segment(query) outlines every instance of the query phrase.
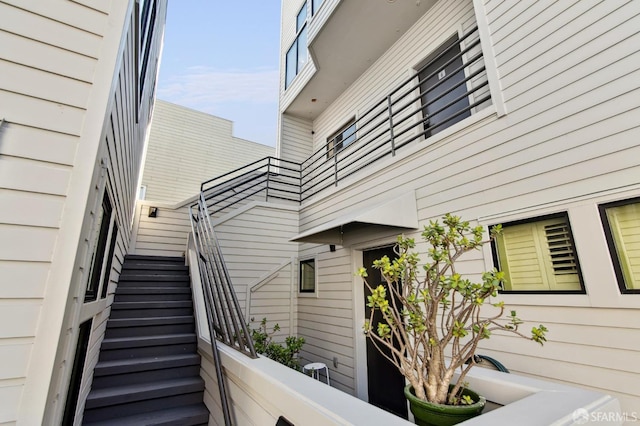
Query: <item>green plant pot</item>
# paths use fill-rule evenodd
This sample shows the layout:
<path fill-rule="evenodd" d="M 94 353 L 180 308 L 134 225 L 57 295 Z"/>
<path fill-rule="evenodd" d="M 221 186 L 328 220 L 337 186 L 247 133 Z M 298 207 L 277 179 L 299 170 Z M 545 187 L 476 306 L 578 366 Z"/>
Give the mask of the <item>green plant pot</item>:
<path fill-rule="evenodd" d="M 411 412 L 413 413 L 417 425 L 422 426 L 446 426 L 455 425 L 478 415 L 482 412 L 486 403 L 486 399 L 469 389 L 464 389 L 462 395 L 469 395 L 475 403 L 470 405 L 448 405 L 432 403 L 417 398 L 414 394 L 412 386 L 408 385 L 404 390 L 405 397 L 409 400 Z M 448 388 L 451 390 L 453 385 Z"/>

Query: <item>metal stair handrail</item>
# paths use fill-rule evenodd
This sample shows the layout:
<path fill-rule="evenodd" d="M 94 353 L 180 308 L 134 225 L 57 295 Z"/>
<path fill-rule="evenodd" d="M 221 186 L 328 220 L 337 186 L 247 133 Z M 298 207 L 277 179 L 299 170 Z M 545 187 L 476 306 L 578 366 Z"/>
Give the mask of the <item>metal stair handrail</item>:
<path fill-rule="evenodd" d="M 252 339 L 237 298 L 214 231 L 204 196 L 201 192 L 197 206 L 189 206 L 190 219 L 196 251 L 198 256 L 198 268 L 201 280 L 212 352 L 225 425 L 230 426 L 232 423 L 226 386 L 220 356 L 216 342 L 219 341 L 231 347 L 252 358 L 258 358 Z"/>

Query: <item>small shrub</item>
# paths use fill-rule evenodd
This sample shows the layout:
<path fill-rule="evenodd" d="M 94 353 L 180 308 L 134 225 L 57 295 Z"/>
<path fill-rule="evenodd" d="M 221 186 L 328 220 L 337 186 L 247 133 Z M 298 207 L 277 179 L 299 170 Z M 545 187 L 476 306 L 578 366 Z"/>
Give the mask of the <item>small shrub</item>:
<path fill-rule="evenodd" d="M 280 330 L 280 326 L 276 323 L 271 332 L 268 332 L 266 323 L 267 319 L 263 318 L 258 329 L 252 329 L 251 333 L 255 348 L 257 352 L 269 358 L 293 369 L 300 371 L 301 369 L 297 356 L 306 340 L 302 337 L 298 337 L 290 336 L 286 337 L 284 346 L 278 343 L 273 341 L 273 335 Z"/>

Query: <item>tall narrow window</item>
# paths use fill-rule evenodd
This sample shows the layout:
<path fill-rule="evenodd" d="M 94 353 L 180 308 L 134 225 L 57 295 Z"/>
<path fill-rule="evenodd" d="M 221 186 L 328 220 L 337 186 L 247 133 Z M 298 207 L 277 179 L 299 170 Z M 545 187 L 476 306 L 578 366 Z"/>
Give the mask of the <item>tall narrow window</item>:
<path fill-rule="evenodd" d="M 503 224 L 503 233 L 493 242 L 494 259 L 497 263 L 497 267 L 505 273 L 505 281 L 503 285 L 505 291 L 522 292 L 583 292 L 580 270 L 567 215 L 562 214 L 525 221 Z"/>
<path fill-rule="evenodd" d="M 469 104 L 463 64 L 458 36 L 456 33 L 425 60 L 426 64 L 420 69 L 418 74 L 424 126 L 425 137 L 431 136 L 470 116 Z"/>
<path fill-rule="evenodd" d="M 112 206 L 107 193 L 105 191 L 100 209 L 98 213 L 97 219 L 94 249 L 91 262 L 90 275 L 87 284 L 84 301 L 88 302 L 96 300 L 101 277 L 110 226 L 111 226 Z"/>
<path fill-rule="evenodd" d="M 600 205 L 600 212 L 612 260 L 620 289 L 624 293 L 640 293 L 640 198 Z"/>
<path fill-rule="evenodd" d="M 323 0 L 311 0 L 312 4 L 312 16 L 316 14 L 317 10 L 319 9 L 323 2 Z"/>
<path fill-rule="evenodd" d="M 300 260 L 299 289 L 301 293 L 314 293 L 316 290 L 316 282 L 315 263 L 315 259 Z"/>
<path fill-rule="evenodd" d="M 103 276 L 101 294 L 101 298 L 105 298 L 108 292 L 108 288 L 110 281 L 111 270 L 114 253 L 117 240 L 118 230 L 117 224 L 114 223 L 110 239 L 109 250 L 107 256 L 107 262 L 105 267 Z"/>
<path fill-rule="evenodd" d="M 301 70 L 307 61 L 308 57 L 307 46 L 307 28 L 306 24 L 307 16 L 307 7 L 305 2 L 298 14 L 296 20 L 296 38 L 287 52 L 286 56 L 285 77 L 285 89 L 288 88 L 295 77 Z"/>
<path fill-rule="evenodd" d="M 335 133 L 327 139 L 327 157 L 330 158 L 334 156 L 338 152 L 355 141 L 356 139 L 356 125 L 355 118 L 351 120 L 337 132 Z"/>
<path fill-rule="evenodd" d="M 90 319 L 79 326 L 79 330 L 77 344 L 71 374 L 70 382 L 67 394 L 64 410 L 62 425 L 73 425 L 74 422 L 80 388 L 82 380 L 86 357 L 90 339 L 92 319 Z"/>
<path fill-rule="evenodd" d="M 145 0 L 141 10 L 140 21 L 140 37 L 139 41 L 140 45 L 139 92 L 140 96 L 143 93 L 151 47 L 154 33 L 153 31 L 156 23 L 156 16 L 158 7 L 157 0 Z"/>

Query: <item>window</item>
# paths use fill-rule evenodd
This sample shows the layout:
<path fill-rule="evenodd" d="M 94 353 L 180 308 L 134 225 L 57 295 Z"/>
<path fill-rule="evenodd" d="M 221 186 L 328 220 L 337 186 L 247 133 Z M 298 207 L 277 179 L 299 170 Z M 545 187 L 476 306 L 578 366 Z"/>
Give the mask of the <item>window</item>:
<path fill-rule="evenodd" d="M 504 291 L 513 292 L 545 292 L 584 293 L 578 259 L 575 249 L 567 214 L 563 213 L 559 215 L 547 216 L 525 221 L 503 224 L 503 233 L 493 243 L 494 261 L 497 267 L 505 273 Z"/>
<path fill-rule="evenodd" d="M 600 205 L 600 213 L 619 286 L 623 293 L 640 293 L 640 198 Z"/>
<path fill-rule="evenodd" d="M 323 2 L 323 0 L 311 0 L 312 6 L 312 16 L 314 16 L 322 4 Z"/>
<path fill-rule="evenodd" d="M 299 289 L 301 293 L 314 293 L 316 290 L 315 260 L 316 259 L 308 259 L 300 261 L 299 284 Z"/>
<path fill-rule="evenodd" d="M 92 319 L 89 320 L 80 325 L 71 375 L 70 382 L 67 393 L 62 422 L 63 425 L 72 425 L 74 422 L 80 388 L 82 381 L 87 352 L 90 340 Z"/>
<path fill-rule="evenodd" d="M 158 7 L 157 0 L 145 0 L 142 5 L 139 24 L 140 26 L 140 34 L 139 42 L 140 54 L 139 58 L 140 62 L 139 85 L 139 94 L 142 95 L 146 78 L 148 64 L 153 36 L 154 27 L 156 23 L 156 15 Z"/>
<path fill-rule="evenodd" d="M 333 157 L 335 153 L 341 150 L 356 140 L 356 123 L 354 118 L 344 126 L 339 131 L 335 133 L 327 139 L 327 158 Z"/>
<path fill-rule="evenodd" d="M 96 228 L 96 238 L 91 262 L 90 275 L 85 294 L 85 302 L 96 301 L 98 288 L 100 281 L 105 254 L 108 236 L 111 223 L 112 209 L 112 205 L 106 192 L 105 191 L 100 210 L 98 214 Z"/>
<path fill-rule="evenodd" d="M 458 35 L 456 34 L 448 40 L 427 58 L 424 65 L 420 68 L 418 73 L 425 137 L 429 137 L 470 116 L 469 101 L 466 95 L 467 91 L 465 76 Z"/>
<path fill-rule="evenodd" d="M 108 288 L 110 281 L 111 270 L 117 238 L 118 232 L 118 227 L 114 222 L 110 241 L 109 250 L 107 256 L 107 263 L 104 272 L 103 280 L 102 281 L 101 298 L 105 298 L 107 296 Z"/>
<path fill-rule="evenodd" d="M 289 87 L 290 84 L 308 60 L 307 43 L 307 29 L 306 25 L 307 13 L 306 1 L 297 15 L 296 24 L 296 38 L 286 54 L 285 89 Z"/>

